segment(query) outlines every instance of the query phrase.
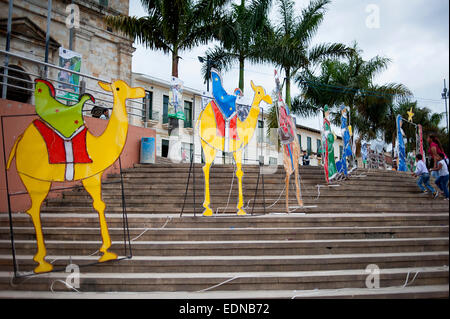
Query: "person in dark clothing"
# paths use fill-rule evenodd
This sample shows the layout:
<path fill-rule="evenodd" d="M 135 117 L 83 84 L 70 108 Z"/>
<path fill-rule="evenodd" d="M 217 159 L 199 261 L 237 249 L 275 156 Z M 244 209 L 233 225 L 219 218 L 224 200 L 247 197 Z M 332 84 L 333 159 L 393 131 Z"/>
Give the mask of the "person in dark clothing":
<path fill-rule="evenodd" d="M 307 166 L 310 165 L 309 153 L 308 155 L 307 151 L 304 151 L 303 160 L 303 165 Z"/>

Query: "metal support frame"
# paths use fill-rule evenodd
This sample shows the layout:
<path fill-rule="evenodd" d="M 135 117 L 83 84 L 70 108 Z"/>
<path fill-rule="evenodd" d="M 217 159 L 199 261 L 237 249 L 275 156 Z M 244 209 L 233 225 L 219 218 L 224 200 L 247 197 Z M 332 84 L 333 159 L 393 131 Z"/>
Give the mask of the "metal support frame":
<path fill-rule="evenodd" d="M 180 217 L 182 217 L 184 210 L 186 202 L 190 179 L 191 174 L 192 172 L 193 178 L 193 194 L 194 212 L 194 217 L 196 217 L 196 212 L 195 185 L 196 185 L 195 178 L 195 164 L 194 162 L 195 158 L 194 156 L 195 152 L 195 148 L 190 159 L 190 164 L 186 186 L 182 208 L 180 215 Z"/>
<path fill-rule="evenodd" d="M 262 184 L 263 198 L 263 202 L 264 216 L 266 213 L 265 197 L 264 180 L 264 174 L 261 174 L 262 167 L 264 166 L 264 162 L 261 162 L 261 160 L 259 160 L 259 168 L 258 172 L 257 183 L 253 201 L 253 204 L 251 214 L 253 217 L 254 213 L 254 209 L 256 200 L 257 192 L 258 194 L 260 176 L 262 176 Z M 264 111 L 261 107 L 261 113 L 263 124 L 263 129 L 264 127 Z M 260 159 L 262 156 L 262 149 L 261 147 L 260 154 Z"/>

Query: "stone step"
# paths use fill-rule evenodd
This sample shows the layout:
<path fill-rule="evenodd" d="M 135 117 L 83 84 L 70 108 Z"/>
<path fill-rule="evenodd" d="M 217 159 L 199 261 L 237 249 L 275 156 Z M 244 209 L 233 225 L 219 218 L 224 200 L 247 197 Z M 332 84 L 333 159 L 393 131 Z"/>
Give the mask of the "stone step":
<path fill-rule="evenodd" d="M 307 271 L 349 269 L 364 269 L 371 264 L 376 264 L 380 269 L 391 268 L 422 267 L 443 266 L 448 265 L 449 257 L 448 251 L 437 251 L 435 252 L 380 253 L 309 255 L 257 256 L 134 256 L 130 259 L 125 259 L 104 263 L 93 264 L 98 260 L 98 253 L 92 256 L 64 255 L 50 255 L 45 258 L 54 265 L 55 269 L 64 269 L 71 263 L 79 265 L 83 272 L 102 273 L 100 272 L 141 273 L 146 272 L 150 273 L 205 272 L 227 272 L 231 270 L 240 272 L 273 271 Z M 17 264 L 19 272 L 30 271 L 36 266 L 32 255 L 16 255 Z M 0 255 L 0 271 L 9 271 L 13 269 L 11 255 Z"/>
<path fill-rule="evenodd" d="M 285 228 L 204 228 L 200 229 L 196 228 L 154 228 L 146 227 L 129 229 L 130 237 L 145 241 L 167 241 L 174 240 L 178 241 L 239 240 L 303 240 L 326 239 L 354 239 L 377 238 L 410 238 L 433 237 L 445 237 L 448 232 L 448 226 L 422 226 L 374 227 L 307 227 Z M 43 227 L 43 232 L 46 240 L 76 240 L 85 241 L 98 239 L 99 227 Z M 35 240 L 35 232 L 34 227 L 14 227 L 14 236 L 15 240 Z M 110 227 L 109 230 L 112 240 L 117 241 L 123 239 L 123 228 Z M 9 227 L 0 227 L 0 239 L 6 240 L 10 238 Z"/>
<path fill-rule="evenodd" d="M 199 292 L 203 290 L 213 290 L 218 288 L 222 291 L 231 290 L 301 290 L 324 289 L 366 288 L 366 282 L 367 274 L 364 269 L 348 269 L 350 270 L 320 271 L 264 272 L 195 273 L 80 273 L 80 291 L 184 291 Z M 423 267 L 407 268 L 380 269 L 380 287 L 392 287 L 405 285 L 413 281 L 414 286 L 442 285 L 448 282 L 448 267 Z M 14 290 L 40 290 L 67 291 L 67 287 L 62 283 L 55 284 L 55 280 L 65 280 L 68 274 L 56 272 L 32 277 L 28 280 L 15 284 Z M 10 286 L 10 273 L 0 272 L 0 290 L 5 290 Z"/>
<path fill-rule="evenodd" d="M 334 191 L 329 190 L 324 193 L 322 191 L 318 192 L 316 188 L 311 188 L 308 190 L 302 189 L 301 192 L 303 198 L 310 198 L 315 199 L 320 196 L 320 198 L 325 198 L 329 200 L 333 200 L 337 198 L 353 198 L 376 199 L 383 198 L 410 199 L 421 200 L 420 198 L 428 199 L 432 196 L 423 195 L 419 192 L 366 192 L 362 191 L 358 192 L 350 192 L 334 190 Z M 169 188 L 166 189 L 160 189 L 138 190 L 132 191 L 125 189 L 124 194 L 126 198 L 159 198 L 163 193 L 165 198 L 180 198 L 180 193 L 174 191 L 170 192 L 166 190 L 174 190 Z M 80 191 L 66 192 L 62 195 L 64 199 L 82 199 L 87 200 L 91 198 L 85 190 Z M 122 191 L 119 189 L 104 189 L 102 195 L 103 199 L 117 198 L 118 196 L 122 197 Z M 275 192 L 270 190 L 265 189 L 264 195 L 269 196 L 284 194 L 284 190 Z M 216 192 L 213 198 L 228 198 L 229 193 L 223 193 Z M 196 189 L 196 197 L 204 198 L 203 189 Z M 259 189 L 256 195 L 257 199 L 263 197 L 262 189 Z M 193 194 L 192 187 L 188 191 L 188 198 L 192 198 Z M 238 191 L 234 186 L 230 194 L 237 195 Z M 290 196 L 293 192 L 295 196 L 295 189 L 291 188 L 289 191 Z M 48 198 L 47 201 L 59 200 L 57 198 Z M 184 190 L 182 194 L 184 197 Z"/>
<path fill-rule="evenodd" d="M 179 219 L 179 215 L 163 215 L 157 217 L 146 214 L 130 214 L 128 216 L 129 228 L 143 227 L 164 228 L 195 228 L 199 229 L 208 228 L 238 229 L 243 228 L 268 228 L 317 227 L 383 227 L 406 226 L 449 226 L 449 214 L 422 214 L 382 214 L 378 213 L 358 214 L 332 214 L 292 215 L 270 214 L 259 217 L 226 216 L 210 217 L 198 217 L 186 216 Z M 99 227 L 98 214 L 50 213 L 52 214 L 41 213 L 41 220 L 44 227 Z M 27 213 L 13 213 L 13 227 L 32 227 L 31 218 Z M 123 227 L 123 222 L 122 214 L 105 214 L 109 227 Z M 5 214 L 0 216 L 0 221 L 4 226 L 9 225 L 9 218 Z"/>
<path fill-rule="evenodd" d="M 306 184 L 302 182 L 301 189 L 307 191 L 317 191 L 318 185 L 320 185 L 321 193 L 325 190 L 328 192 L 338 192 L 345 191 L 350 192 L 367 193 L 375 191 L 392 192 L 403 194 L 411 192 L 418 193 L 418 188 L 416 184 L 404 185 L 400 187 L 393 185 L 363 185 L 363 187 L 358 184 L 351 185 L 345 184 L 336 184 L 340 186 L 327 186 L 323 183 L 316 183 Z M 166 192 L 169 191 L 177 191 L 184 194 L 186 188 L 186 184 L 175 184 L 171 185 L 165 184 L 151 184 L 153 183 L 134 184 L 124 183 L 124 191 L 141 191 L 162 190 Z M 217 184 L 210 184 L 210 190 L 227 191 L 231 188 L 231 184 L 215 183 Z M 110 190 L 121 191 L 120 183 L 104 183 L 101 188 L 106 192 Z M 279 192 L 283 191 L 284 183 L 274 184 L 269 184 L 265 183 L 264 186 L 265 190 L 273 190 Z M 245 185 L 244 192 L 249 191 L 254 194 L 256 188 L 256 184 L 251 184 L 249 185 Z M 203 182 L 202 182 L 195 185 L 195 189 L 201 191 L 205 188 Z M 294 182 L 291 180 L 290 189 L 294 191 Z M 193 188 L 192 182 L 189 186 L 189 192 L 191 192 Z M 262 183 L 259 184 L 258 191 L 262 190 Z M 85 191 L 81 188 L 77 188 L 78 191 Z"/>
<path fill-rule="evenodd" d="M 167 174 L 160 177 L 151 177 L 147 176 L 142 178 L 136 177 L 130 177 L 124 176 L 122 181 L 126 184 L 130 184 L 151 183 L 155 185 L 171 183 L 170 184 L 186 185 L 187 181 L 187 177 L 183 178 L 176 175 L 168 176 Z M 334 182 L 334 184 L 357 185 L 388 186 L 415 186 L 415 180 L 411 179 L 403 180 L 388 180 L 384 178 L 374 178 L 369 180 L 365 179 L 357 180 L 352 179 L 345 181 Z M 285 181 L 284 177 L 279 177 L 271 175 L 264 176 L 264 184 L 273 184 L 284 185 Z M 212 185 L 216 183 L 224 184 L 229 186 L 234 179 L 232 176 L 224 177 L 218 177 L 210 177 L 210 184 Z M 326 184 L 325 180 L 319 177 L 310 177 L 301 179 L 302 184 L 308 185 L 315 184 Z M 243 185 L 256 185 L 257 181 L 257 176 L 244 176 L 242 180 Z M 196 184 L 200 185 L 204 183 L 204 177 L 196 175 L 195 180 Z M 108 178 L 108 182 L 120 184 L 120 178 L 113 177 Z M 193 178 L 192 176 L 189 183 L 193 183 Z M 260 178 L 260 184 L 262 184 L 262 178 Z M 238 183 L 236 179 L 234 183 Z M 293 177 L 292 180 L 294 182 Z"/>
<path fill-rule="evenodd" d="M 190 178 L 189 176 L 189 172 L 182 171 L 174 172 L 157 172 L 141 172 L 131 171 L 127 172 L 122 172 L 122 178 L 154 179 L 159 178 L 180 179 L 187 181 L 188 177 L 193 180 L 194 177 L 191 171 Z M 410 176 L 386 176 L 375 174 L 368 174 L 357 178 L 358 180 L 371 181 L 384 180 L 394 182 L 410 182 L 415 180 Z M 210 181 L 219 178 L 228 179 L 235 178 L 235 171 L 226 172 L 220 171 L 210 171 Z M 308 179 L 321 180 L 325 180 L 324 174 L 319 174 L 312 172 L 306 172 L 300 174 L 301 179 L 308 180 Z M 275 178 L 284 180 L 285 176 L 285 172 L 276 172 L 272 173 L 268 173 L 264 174 L 264 178 Z M 258 172 L 254 172 L 244 171 L 244 179 L 251 178 L 253 179 L 258 177 Z M 203 171 L 195 171 L 195 179 L 201 178 L 202 180 L 204 177 Z M 121 174 L 109 174 L 107 178 L 119 178 Z M 353 181 L 357 177 L 349 177 L 345 182 Z"/>
<path fill-rule="evenodd" d="M 322 254 L 377 253 L 383 252 L 387 253 L 402 252 L 435 251 L 448 250 L 448 237 L 432 237 L 428 238 L 410 238 L 358 239 L 306 240 L 282 240 L 200 241 L 133 241 L 133 255 L 140 256 L 206 256 L 217 255 L 221 256 L 240 255 L 249 255 L 253 256 L 264 255 Z M 99 233 L 98 241 L 80 241 L 46 240 L 46 246 L 48 254 L 61 255 L 89 255 L 97 251 L 101 245 L 101 238 Z M 15 240 L 15 248 L 17 253 L 30 255 L 35 253 L 36 247 L 35 240 Z M 10 254 L 10 240 L 0 240 L 0 254 Z M 119 252 L 124 250 L 123 241 L 113 242 L 110 250 Z"/>
<path fill-rule="evenodd" d="M 406 286 L 373 289 L 362 288 L 334 289 L 290 290 L 262 290 L 216 291 L 194 292 L 117 292 L 113 293 L 109 292 L 87 292 L 61 291 L 57 292 L 39 291 L 22 291 L 16 290 L 4 291 L 0 291 L 0 298 L 29 299 L 63 299 L 150 299 L 251 299 L 302 299 L 325 298 L 329 299 L 333 298 L 346 299 L 387 299 L 414 299 L 421 298 L 425 299 L 434 298 L 448 298 L 449 289 L 448 284 L 442 285 Z"/>
<path fill-rule="evenodd" d="M 353 197 L 335 196 L 331 197 L 319 196 L 307 196 L 302 193 L 302 199 L 305 205 L 330 205 L 331 201 L 333 206 L 337 204 L 352 205 L 364 205 L 378 204 L 415 205 L 426 205 L 431 209 L 435 207 L 448 205 L 448 202 L 439 199 L 433 200 L 432 196 L 418 195 L 424 198 L 390 198 L 368 197 Z M 169 197 L 155 196 L 142 196 L 138 197 L 131 195 L 125 196 L 126 206 L 144 206 L 157 205 L 160 207 L 167 207 L 163 205 L 174 204 L 178 207 L 184 204 L 184 196 L 177 195 L 178 197 L 173 196 Z M 84 197 L 75 197 L 53 198 L 47 199 L 46 206 L 77 206 L 86 207 L 92 205 L 92 198 L 87 195 Z M 285 204 L 285 194 L 281 193 L 275 198 L 272 194 L 258 195 L 255 202 L 257 206 L 262 206 L 264 202 L 264 196 L 266 208 L 274 204 L 274 203 Z M 215 195 L 210 197 L 211 203 L 222 203 L 221 205 L 226 206 L 227 202 L 236 204 L 238 200 L 237 195 L 232 193 L 229 197 L 226 193 L 221 196 Z M 122 197 L 117 195 L 115 196 L 102 196 L 107 206 L 122 206 Z M 200 208 L 204 199 L 202 194 L 196 193 L 195 202 Z M 192 195 L 186 197 L 185 204 L 190 205 L 194 204 L 194 199 Z M 289 203 L 296 204 L 295 191 L 289 197 Z M 247 196 L 247 202 L 253 203 L 254 197 L 250 196 L 250 200 Z"/>
<path fill-rule="evenodd" d="M 290 210 L 297 212 L 310 213 L 370 213 L 381 212 L 385 213 L 406 212 L 423 212 L 424 210 L 428 212 L 444 212 L 448 211 L 448 202 L 442 201 L 438 202 L 434 201 L 429 203 L 419 203 L 403 205 L 398 206 L 384 203 L 360 204 L 352 206 L 351 205 L 329 204 L 322 203 L 319 205 L 312 203 L 305 202 L 305 206 L 303 208 L 299 206 L 290 206 Z M 132 207 L 128 205 L 126 209 L 128 213 L 141 213 L 154 214 L 181 213 L 182 203 L 175 204 L 165 204 L 137 206 L 135 203 Z M 89 205 L 85 202 L 83 206 L 79 205 L 75 206 L 43 206 L 40 211 L 46 213 L 55 212 L 62 212 L 60 211 L 75 213 L 91 213 L 96 211 Z M 213 212 L 226 213 L 236 213 L 236 203 L 232 200 L 227 207 L 226 203 L 212 202 L 210 206 Z M 266 213 L 281 213 L 286 211 L 284 202 L 280 201 L 270 208 L 266 207 Z M 121 205 L 108 205 L 105 211 L 109 213 L 118 213 L 123 211 Z M 252 205 L 247 205 L 249 199 L 245 200 L 244 210 L 250 215 L 252 211 Z M 264 213 L 264 207 L 255 204 L 254 213 Z M 193 205 L 186 205 L 183 213 L 194 213 Z M 200 202 L 196 205 L 197 214 L 203 213 L 202 203 Z"/>

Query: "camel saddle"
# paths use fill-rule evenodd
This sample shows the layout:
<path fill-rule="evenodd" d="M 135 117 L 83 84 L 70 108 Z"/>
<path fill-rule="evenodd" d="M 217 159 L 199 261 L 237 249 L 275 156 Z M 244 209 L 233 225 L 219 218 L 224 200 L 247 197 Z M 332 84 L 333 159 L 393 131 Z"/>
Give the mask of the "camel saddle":
<path fill-rule="evenodd" d="M 66 164 L 89 163 L 93 162 L 89 156 L 87 151 L 86 138 L 87 129 L 84 125 L 79 128 L 68 138 L 63 137 L 61 134 L 41 119 L 37 119 L 32 122 L 43 138 L 46 145 L 50 164 Z"/>
<path fill-rule="evenodd" d="M 230 139 L 238 140 L 237 131 L 236 132 L 237 114 L 236 101 L 238 96 L 243 96 L 241 91 L 238 87 L 234 92 L 234 94 L 229 95 L 223 87 L 221 78 L 219 74 L 216 70 L 211 70 L 212 84 L 213 95 L 214 99 L 211 103 L 214 111 L 218 133 L 219 135 L 227 140 Z M 224 152 L 228 152 L 229 143 L 225 143 L 225 147 Z"/>

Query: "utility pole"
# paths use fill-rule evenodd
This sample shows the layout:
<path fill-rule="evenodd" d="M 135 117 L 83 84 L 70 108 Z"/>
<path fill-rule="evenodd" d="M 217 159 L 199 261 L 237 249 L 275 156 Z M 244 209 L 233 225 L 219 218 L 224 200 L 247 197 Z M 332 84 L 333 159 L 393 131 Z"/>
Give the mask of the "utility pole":
<path fill-rule="evenodd" d="M 444 78 L 444 88 L 442 94 L 442 99 L 444 99 L 445 103 L 445 112 L 446 118 L 447 134 L 449 134 L 449 127 L 448 116 L 447 101 L 448 95 L 449 97 L 448 91 L 446 87 L 446 82 Z"/>

